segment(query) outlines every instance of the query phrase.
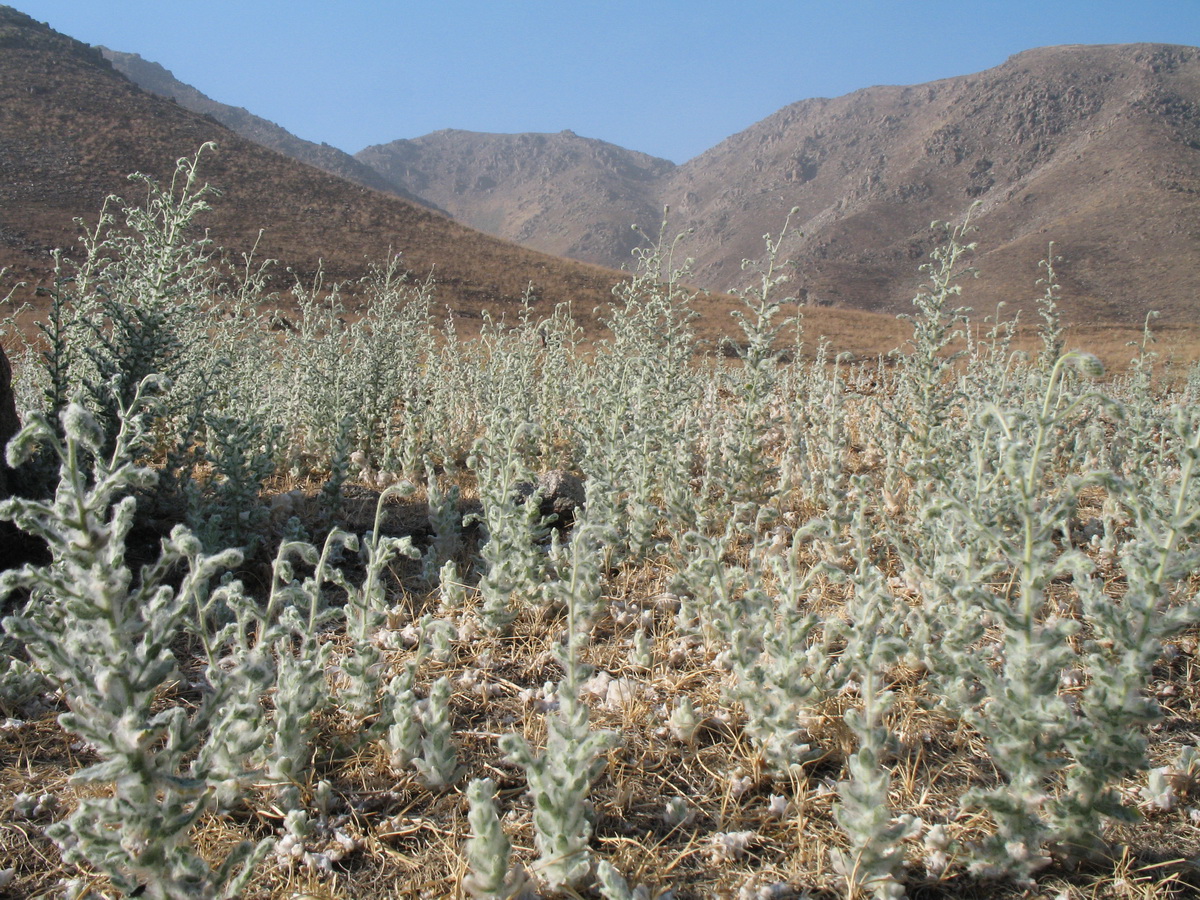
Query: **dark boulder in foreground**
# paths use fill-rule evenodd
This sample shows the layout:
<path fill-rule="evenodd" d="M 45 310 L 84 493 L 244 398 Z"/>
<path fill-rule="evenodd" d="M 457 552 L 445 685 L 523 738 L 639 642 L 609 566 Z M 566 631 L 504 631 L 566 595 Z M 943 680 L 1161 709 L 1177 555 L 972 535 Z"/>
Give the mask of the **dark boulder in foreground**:
<path fill-rule="evenodd" d="M 10 483 L 12 474 L 2 452 L 21 427 L 17 414 L 12 383 L 12 369 L 2 347 L 0 347 L 0 500 L 10 496 L 12 488 Z"/>
<path fill-rule="evenodd" d="M 21 491 L 21 473 L 8 467 L 4 451 L 8 444 L 21 428 L 16 408 L 12 379 L 12 368 L 1 346 L 0 349 L 0 502 Z M 28 562 L 45 558 L 45 543 L 20 531 L 11 522 L 0 520 L 0 571 L 16 567 Z"/>

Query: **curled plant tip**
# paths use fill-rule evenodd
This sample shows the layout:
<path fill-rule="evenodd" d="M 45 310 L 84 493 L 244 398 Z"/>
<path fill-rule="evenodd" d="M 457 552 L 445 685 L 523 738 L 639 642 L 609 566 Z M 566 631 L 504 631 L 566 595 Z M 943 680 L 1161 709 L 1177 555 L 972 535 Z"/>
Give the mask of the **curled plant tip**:
<path fill-rule="evenodd" d="M 587 799 L 591 784 L 603 768 L 602 753 L 613 745 L 617 736 L 610 732 L 594 732 L 589 729 L 587 707 L 575 696 L 573 685 L 560 685 L 559 708 L 547 721 L 548 735 L 545 750 L 537 757 L 523 738 L 515 734 L 504 735 L 500 740 L 500 748 L 511 761 L 524 768 L 534 807 L 535 843 L 539 852 L 537 873 L 551 890 L 577 885 L 591 872 L 592 864 L 589 842 L 592 832 Z"/>
<path fill-rule="evenodd" d="M 944 824 L 938 824 L 929 828 L 924 838 L 923 845 L 925 852 L 924 862 L 927 874 L 933 878 L 940 878 L 946 871 L 950 863 L 950 857 L 948 853 L 950 846 L 950 840 Z"/>
<path fill-rule="evenodd" d="M 788 816 L 791 810 L 791 804 L 787 797 L 783 795 L 772 794 L 769 798 L 768 803 L 768 813 L 771 818 L 782 820 Z"/>
<path fill-rule="evenodd" d="M 695 817 L 695 813 L 690 810 L 687 799 L 682 796 L 676 796 L 667 800 L 662 816 L 664 822 L 669 826 L 674 827 L 687 824 Z"/>
<path fill-rule="evenodd" d="M 80 403 L 72 402 L 63 412 L 61 416 L 64 432 L 70 440 L 78 441 L 94 453 L 98 453 L 103 444 L 104 437 L 103 430 L 92 413 Z"/>
<path fill-rule="evenodd" d="M 174 381 L 168 376 L 158 373 L 151 373 L 142 379 L 139 390 L 147 394 L 160 393 L 164 393 L 170 390 L 174 386 Z"/>
<path fill-rule="evenodd" d="M 463 773 L 457 763 L 457 752 L 451 737 L 452 729 L 449 717 L 449 707 L 451 688 L 449 679 L 443 675 L 431 688 L 428 699 L 419 707 L 418 717 L 423 732 L 420 741 L 420 755 L 410 761 L 422 781 L 430 789 L 444 789 L 455 783 Z"/>
<path fill-rule="evenodd" d="M 1071 358 L 1078 370 L 1089 378 L 1098 379 L 1103 377 L 1105 373 L 1103 362 L 1093 353 L 1078 351 L 1073 351 L 1067 355 Z"/>
<path fill-rule="evenodd" d="M 668 720 L 668 727 L 673 738 L 683 743 L 690 744 L 694 742 L 701 723 L 696 714 L 691 699 L 684 695 L 679 701 L 672 712 Z"/>
<path fill-rule="evenodd" d="M 798 893 L 786 882 L 764 882 L 759 874 L 755 874 L 739 889 L 736 900 L 808 900 L 809 896 L 808 892 Z"/>
<path fill-rule="evenodd" d="M 16 469 L 28 462 L 36 453 L 42 439 L 53 434 L 40 416 L 34 416 L 9 442 L 5 451 L 5 459 L 9 468 Z"/>
<path fill-rule="evenodd" d="M 440 568 L 437 578 L 439 597 L 439 610 L 443 613 L 450 613 L 460 610 L 465 606 L 466 596 L 466 586 L 461 582 L 456 563 L 453 559 L 448 559 Z"/>
<path fill-rule="evenodd" d="M 392 678 L 387 685 L 385 696 L 391 723 L 387 731 L 387 744 L 392 765 L 399 770 L 405 768 L 420 754 L 422 732 L 417 698 L 413 689 L 414 672 L 410 668 Z"/>
<path fill-rule="evenodd" d="M 1149 808 L 1159 811 L 1168 812 L 1175 808 L 1178 802 L 1178 796 L 1172 767 L 1166 766 L 1151 769 L 1149 774 L 1148 785 L 1141 790 L 1141 796 Z"/>
<path fill-rule="evenodd" d="M 755 832 L 747 830 L 733 832 L 720 832 L 711 836 L 710 843 L 710 851 L 713 862 L 718 863 L 730 862 L 742 859 L 758 837 Z"/>

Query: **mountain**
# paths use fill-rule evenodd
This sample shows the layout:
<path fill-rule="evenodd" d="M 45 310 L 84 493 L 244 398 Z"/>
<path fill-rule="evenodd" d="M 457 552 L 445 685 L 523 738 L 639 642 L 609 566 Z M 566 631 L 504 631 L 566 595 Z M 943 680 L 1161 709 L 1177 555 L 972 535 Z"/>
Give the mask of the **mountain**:
<path fill-rule="evenodd" d="M 389 180 L 443 209 L 465 224 L 545 252 L 615 267 L 629 264 L 631 251 L 646 240 L 630 228 L 635 222 L 655 233 L 663 211 L 656 197 L 656 185 L 674 170 L 674 163 L 566 131 L 556 134 L 486 134 L 446 129 L 420 138 L 370 146 L 354 156 Z"/>
<path fill-rule="evenodd" d="M 556 135 L 496 135 L 449 131 L 368 148 L 355 155 L 384 176 L 478 228 L 541 249 L 613 267 L 628 263 L 632 222 L 653 231 L 669 204 L 671 232 L 690 232 L 679 251 L 695 259 L 693 281 L 715 291 L 746 284 L 740 261 L 762 257 L 762 234 L 778 234 L 791 208 L 797 208 L 781 253 L 795 264 L 794 288 L 812 303 L 889 312 L 910 311 L 921 264 L 938 241 L 931 220 L 974 221 L 979 279 L 964 283 L 963 300 L 984 315 L 1002 301 L 1030 315 L 1042 258 L 1054 247 L 1067 317 L 1079 322 L 1140 323 L 1150 308 L 1163 312 L 1163 323 L 1196 323 L 1200 312 L 1200 49 L 1169 45 L 1052 46 L 1022 53 L 986 72 L 909 87 L 876 86 L 834 99 L 809 99 L 790 105 L 680 166 L 567 133 Z"/>
<path fill-rule="evenodd" d="M 168 69 L 135 53 L 115 51 L 100 45 L 99 50 L 115 69 L 144 90 L 175 101 L 191 111 L 210 116 L 247 139 L 314 167 L 373 189 L 394 194 L 424 205 L 428 204 L 343 151 L 325 144 L 318 144 L 300 138 L 283 128 L 244 109 L 215 101 L 194 87 L 176 79 Z"/>
<path fill-rule="evenodd" d="M 912 294 L 911 271 L 933 246 L 930 220 L 962 220 L 970 212 L 977 230 L 979 280 L 964 286 L 964 298 L 979 311 L 990 313 L 1001 300 L 1026 308 L 1050 240 L 1055 242 L 1066 307 L 1076 321 L 1138 322 L 1154 307 L 1175 323 L 1200 320 L 1200 49 L 1164 45 L 1054 47 L 1029 51 L 983 73 L 911 87 L 874 87 L 832 100 L 808 100 L 785 108 L 677 169 L 658 195 L 679 210 L 678 227 L 696 229 L 685 245 L 702 284 L 725 287 L 738 282 L 740 259 L 760 254 L 760 234 L 777 231 L 791 207 L 796 235 L 782 248 L 797 264 L 799 286 L 808 296 L 862 309 L 897 311 L 908 308 Z"/>
<path fill-rule="evenodd" d="M 284 288 L 296 277 L 308 282 L 321 270 L 326 284 L 362 277 L 368 265 L 402 250 L 406 266 L 422 277 L 433 269 L 438 285 L 438 302 L 450 304 L 468 316 L 511 309 L 531 282 L 544 305 L 572 299 L 583 315 L 608 298 L 619 274 L 534 252 L 477 232 L 414 203 L 355 184 L 290 159 L 247 140 L 214 120 L 138 88 L 113 68 L 100 51 L 58 33 L 9 7 L 0 6 L 0 267 L 11 266 L 13 277 L 44 283 L 49 276 L 51 251 L 58 246 L 77 256 L 78 215 L 94 223 L 106 196 L 115 193 L 137 202 L 139 189 L 125 178 L 133 170 L 168 179 L 178 158 L 193 155 L 204 142 L 216 141 L 217 150 L 202 157 L 201 176 L 222 192 L 200 224 L 221 244 L 237 254 L 258 245 L 258 257 L 282 260 L 277 279 Z"/>

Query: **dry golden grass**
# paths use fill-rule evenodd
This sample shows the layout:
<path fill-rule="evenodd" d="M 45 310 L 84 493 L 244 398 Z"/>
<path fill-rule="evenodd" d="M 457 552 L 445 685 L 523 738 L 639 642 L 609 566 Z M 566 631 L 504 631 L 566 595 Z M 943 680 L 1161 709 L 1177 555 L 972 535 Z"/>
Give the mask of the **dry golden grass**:
<path fill-rule="evenodd" d="M 845 893 L 830 865 L 830 850 L 844 844 L 832 814 L 846 758 L 855 743 L 840 714 L 856 700 L 850 691 L 820 707 L 809 731 L 823 752 L 790 781 L 771 778 L 741 730 L 741 712 L 723 705 L 720 648 L 676 632 L 668 561 L 654 559 L 610 573 L 604 588 L 608 612 L 598 620 L 584 659 L 614 679 L 628 679 L 629 692 L 589 696 L 593 727 L 614 730 L 620 737 L 591 793 L 595 825 L 592 848 L 635 883 L 649 884 L 653 897 L 670 888 L 676 898 L 835 897 Z M 270 856 L 254 876 L 247 898 L 323 898 L 462 897 L 468 805 L 462 792 L 469 778 L 492 777 L 498 786 L 498 806 L 518 860 L 532 866 L 535 856 L 530 804 L 521 770 L 504 760 L 496 745 L 500 735 L 515 731 L 537 746 L 545 735 L 542 687 L 563 677 L 551 648 L 563 638 L 564 620 L 560 611 L 526 609 L 505 636 L 475 635 L 456 642 L 450 660 L 424 662 L 420 684 L 448 674 L 454 685 L 451 706 L 456 745 L 468 778 L 441 793 L 424 788 L 412 772 L 394 770 L 383 747 L 337 711 L 326 712 L 319 722 L 311 775 L 301 791 L 315 818 L 314 788 L 323 779 L 333 787 L 328 828 L 306 844 L 313 852 L 337 847 L 336 830 L 355 844 L 327 875 Z M 1182 802 L 1170 812 L 1147 810 L 1143 823 L 1110 829 L 1108 857 L 1044 872 L 1035 891 L 969 878 L 954 859 L 945 877 L 926 873 L 919 845 L 910 848 L 910 896 L 924 898 L 1183 898 L 1200 892 L 1200 873 L 1190 861 L 1200 855 L 1200 784 L 1180 784 Z M 979 840 L 990 830 L 986 815 L 959 810 L 959 799 L 967 786 L 993 784 L 998 776 L 978 735 L 933 707 L 923 672 L 898 666 L 890 675 L 899 699 L 888 720 L 898 745 L 891 761 L 893 808 L 945 826 L 954 841 Z M 54 794 L 66 811 L 80 789 L 67 782 L 90 759 L 54 721 L 60 706 L 53 704 L 0 727 L 0 825 L 0 868 L 15 870 L 9 896 L 49 896 L 59 878 L 80 874 L 61 865 L 56 848 L 40 832 L 51 816 L 30 820 L 12 809 L 17 794 Z M 1162 705 L 1163 717 L 1150 731 L 1154 758 L 1166 762 L 1200 739 L 1200 630 L 1174 641 L 1155 669 L 1151 689 Z M 276 834 L 283 819 L 266 784 L 233 814 L 206 817 L 195 833 L 196 845 L 215 862 L 237 842 Z M 437 608 L 437 599 L 421 587 L 414 563 L 403 561 L 390 570 L 395 628 Z M 636 626 L 619 615 L 622 610 L 647 611 L 655 659 L 648 671 L 631 663 L 630 644 Z M 361 532 L 372 522 L 371 493 L 355 487 L 346 510 L 346 527 Z M 687 696 L 703 721 L 691 736 L 674 734 L 666 721 L 672 708 Z M 388 514 L 396 530 L 410 529 L 420 518 L 424 497 L 419 493 L 395 501 Z M 831 584 L 819 603 L 828 617 L 840 615 L 845 589 Z M 686 798 L 690 818 L 681 824 L 664 820 L 665 802 L 672 797 Z M 388 651 L 396 671 L 413 651 Z M 1123 786 L 1134 802 L 1145 774 Z M 103 880 L 88 875 L 96 897 L 107 896 Z M 744 847 L 721 837 L 746 832 Z"/>

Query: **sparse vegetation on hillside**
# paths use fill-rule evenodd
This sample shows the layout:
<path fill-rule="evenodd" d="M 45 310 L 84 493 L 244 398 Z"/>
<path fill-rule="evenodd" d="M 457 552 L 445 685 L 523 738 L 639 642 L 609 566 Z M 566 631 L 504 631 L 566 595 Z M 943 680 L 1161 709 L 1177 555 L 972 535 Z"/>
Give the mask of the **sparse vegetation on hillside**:
<path fill-rule="evenodd" d="M 0 660 L 0 880 L 15 895 L 187 897 L 903 897 L 1174 897 L 1198 891 L 1197 765 L 1200 584 L 1200 369 L 1170 385 L 1158 381 L 1148 347 L 1126 376 L 1103 381 L 1098 359 L 1080 350 L 1022 356 L 1002 326 L 943 364 L 960 323 L 956 290 L 967 252 L 963 230 L 949 229 L 894 365 L 775 354 L 771 347 L 801 341 L 774 236 L 756 288 L 745 294 L 737 361 L 704 359 L 696 350 L 692 295 L 668 243 L 643 251 L 637 275 L 618 285 L 604 340 L 583 349 L 568 310 L 484 322 L 478 338 L 462 339 L 434 313 L 435 284 L 407 278 L 390 262 L 366 278 L 361 318 L 344 319 L 337 293 L 311 291 L 284 332 L 259 310 L 269 298 L 253 265 L 231 286 L 212 276 L 213 246 L 190 229 L 210 201 L 193 158 L 140 205 L 107 207 L 78 261 L 62 259 L 42 335 L 23 352 L 9 328 L 26 427 L 7 449 L 24 490 L 0 504 L 0 515 L 46 540 L 51 560 L 0 574 L 5 613 Z"/>

